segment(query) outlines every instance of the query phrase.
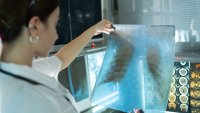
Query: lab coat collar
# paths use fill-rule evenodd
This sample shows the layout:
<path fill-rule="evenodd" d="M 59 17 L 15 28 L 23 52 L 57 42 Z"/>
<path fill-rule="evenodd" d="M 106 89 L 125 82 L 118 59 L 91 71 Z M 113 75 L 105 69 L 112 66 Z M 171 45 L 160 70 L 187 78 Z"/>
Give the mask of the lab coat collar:
<path fill-rule="evenodd" d="M 25 65 L 21 65 L 12 63 L 8 63 L 2 62 L 0 64 L 0 68 L 3 70 L 13 74 L 15 77 L 15 75 L 18 76 L 32 80 L 38 82 L 38 83 L 46 86 L 56 91 L 58 91 L 58 84 L 55 80 L 55 79 L 48 76 L 38 71 L 37 71 L 30 67 Z"/>

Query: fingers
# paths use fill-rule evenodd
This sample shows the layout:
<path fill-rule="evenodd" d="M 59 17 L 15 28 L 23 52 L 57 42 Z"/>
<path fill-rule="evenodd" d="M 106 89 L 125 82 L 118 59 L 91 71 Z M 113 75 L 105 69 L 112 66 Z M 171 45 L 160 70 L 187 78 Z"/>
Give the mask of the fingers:
<path fill-rule="evenodd" d="M 112 25 L 114 24 L 109 24 L 111 23 L 107 24 L 106 25 L 107 28 L 111 28 L 115 30 L 116 28 Z"/>
<path fill-rule="evenodd" d="M 111 31 L 109 30 L 105 30 L 102 32 L 109 35 Z"/>
<path fill-rule="evenodd" d="M 100 22 L 103 22 L 105 26 L 109 28 L 113 27 L 113 25 L 112 27 L 113 23 L 105 19 L 104 19 Z"/>
<path fill-rule="evenodd" d="M 140 113 L 140 110 L 138 109 L 134 109 L 134 112 L 136 113 Z"/>
<path fill-rule="evenodd" d="M 104 30 L 100 32 L 98 32 L 94 35 L 100 35 L 98 34 L 104 33 L 109 35 L 110 33 L 110 31 Z"/>
<path fill-rule="evenodd" d="M 96 24 L 93 28 L 94 28 L 96 32 L 95 35 L 102 33 L 109 34 L 111 34 L 109 33 L 115 30 L 115 29 L 112 24 L 113 23 L 107 20 L 103 19 L 103 20 Z"/>
<path fill-rule="evenodd" d="M 144 113 L 144 111 L 140 109 L 134 109 L 134 113 Z"/>
<path fill-rule="evenodd" d="M 114 31 L 116 28 L 112 25 L 109 27 L 107 27 L 107 25 L 105 29 L 110 32 Z"/>
<path fill-rule="evenodd" d="M 104 22 L 108 27 L 112 27 L 111 26 L 113 23 L 105 19 L 103 19 L 102 22 Z"/>
<path fill-rule="evenodd" d="M 110 34 L 111 31 L 112 33 L 115 29 L 115 28 L 112 23 L 106 20 L 102 20 L 105 21 L 106 25 L 105 23 L 105 27 L 103 33 Z"/>

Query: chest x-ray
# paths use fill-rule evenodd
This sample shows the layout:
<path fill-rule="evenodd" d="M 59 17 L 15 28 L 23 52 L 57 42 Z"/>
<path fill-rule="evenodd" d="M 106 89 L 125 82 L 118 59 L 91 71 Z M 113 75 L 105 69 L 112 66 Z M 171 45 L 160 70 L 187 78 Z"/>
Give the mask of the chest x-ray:
<path fill-rule="evenodd" d="M 96 81 L 95 87 L 92 94 L 91 101 L 96 104 L 122 111 L 127 112 L 131 111 L 135 108 L 141 108 L 145 110 L 156 110 L 163 111 L 166 109 L 168 98 L 173 67 L 174 58 L 175 54 L 175 45 L 174 36 L 175 30 L 174 26 L 155 26 L 133 25 L 115 25 L 116 31 L 112 33 L 109 37 L 107 48 L 104 58 L 103 63 Z"/>

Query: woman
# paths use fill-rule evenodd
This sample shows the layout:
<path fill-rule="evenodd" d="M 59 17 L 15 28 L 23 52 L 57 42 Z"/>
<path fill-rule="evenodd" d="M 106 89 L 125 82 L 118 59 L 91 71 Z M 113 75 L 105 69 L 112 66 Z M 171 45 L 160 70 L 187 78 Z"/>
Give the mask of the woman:
<path fill-rule="evenodd" d="M 44 57 L 48 55 L 48 51 L 54 43 L 57 38 L 56 26 L 59 16 L 58 0 L 0 0 L 0 32 L 3 43 L 3 49 L 1 58 L 0 69 L 0 112 L 3 113 L 75 113 L 79 112 L 76 108 L 75 102 L 70 93 L 61 86 L 50 77 L 46 76 L 42 73 L 33 69 L 32 66 L 32 59 L 36 56 Z M 62 69 L 72 62 L 72 61 L 81 50 L 94 35 L 101 33 L 105 33 L 109 34 L 113 29 L 111 26 L 112 23 L 103 19 L 102 21 L 93 26 L 87 30 L 65 47 L 64 48 L 66 52 L 62 53 L 57 53 L 55 57 L 60 64 L 60 68 Z M 63 54 L 68 54 L 68 57 L 63 57 L 62 58 Z"/>

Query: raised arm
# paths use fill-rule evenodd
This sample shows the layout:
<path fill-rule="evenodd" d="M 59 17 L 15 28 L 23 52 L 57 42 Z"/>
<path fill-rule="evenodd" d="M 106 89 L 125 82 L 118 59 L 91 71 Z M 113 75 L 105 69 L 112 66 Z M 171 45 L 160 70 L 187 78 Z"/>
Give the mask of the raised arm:
<path fill-rule="evenodd" d="M 74 60 L 84 47 L 85 47 L 92 37 L 98 34 L 103 33 L 109 34 L 110 32 L 114 31 L 114 27 L 113 29 L 112 24 L 110 21 L 106 20 L 103 20 L 101 21 L 88 29 L 79 36 L 73 40 L 69 43 L 65 45 L 62 49 L 58 51 L 55 55 L 56 56 L 61 59 L 62 65 L 61 70 L 65 68 Z"/>

